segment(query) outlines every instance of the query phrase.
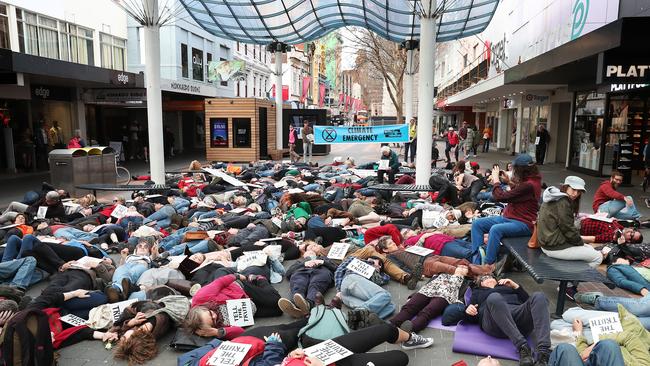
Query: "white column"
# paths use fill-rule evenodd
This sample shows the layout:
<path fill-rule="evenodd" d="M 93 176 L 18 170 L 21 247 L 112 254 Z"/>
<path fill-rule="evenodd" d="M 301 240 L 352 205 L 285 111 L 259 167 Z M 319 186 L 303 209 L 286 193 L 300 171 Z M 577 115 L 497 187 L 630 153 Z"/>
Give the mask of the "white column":
<path fill-rule="evenodd" d="M 283 146 L 283 131 L 282 92 L 282 52 L 276 51 L 274 55 L 275 55 L 275 89 L 276 93 L 275 97 L 276 107 L 276 146 L 278 150 L 282 150 Z"/>
<path fill-rule="evenodd" d="M 424 14 L 420 19 L 420 27 L 419 78 L 418 105 L 417 146 L 416 167 L 416 184 L 421 185 L 428 184 L 431 173 L 431 161 L 432 141 L 433 119 L 434 95 L 434 62 L 436 37 L 435 21 L 431 16 L 436 7 L 436 1 L 434 0 L 429 2 L 425 1 L 421 2 Z"/>
<path fill-rule="evenodd" d="M 165 167 L 163 141 L 162 102 L 160 82 L 160 29 L 158 24 L 154 25 L 144 25 L 144 31 L 145 53 L 145 79 L 147 98 L 147 110 L 149 145 L 149 155 L 151 179 L 157 184 L 165 184 Z M 157 18 L 158 10 L 158 0 L 145 0 L 145 6 L 149 13 Z"/>
<path fill-rule="evenodd" d="M 406 53 L 407 59 L 407 63 L 405 71 L 405 119 L 404 123 L 409 123 L 413 116 L 413 65 L 413 49 L 407 49 Z"/>

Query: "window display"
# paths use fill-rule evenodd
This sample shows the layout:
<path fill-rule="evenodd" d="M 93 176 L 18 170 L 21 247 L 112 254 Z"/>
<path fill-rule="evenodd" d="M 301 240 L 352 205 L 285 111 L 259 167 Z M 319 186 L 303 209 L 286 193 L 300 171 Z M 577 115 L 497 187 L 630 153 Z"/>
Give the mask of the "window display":
<path fill-rule="evenodd" d="M 210 137 L 211 147 L 228 147 L 228 120 L 224 118 L 210 118 Z"/>
<path fill-rule="evenodd" d="M 602 173 L 607 174 L 611 173 L 611 169 L 616 169 L 623 173 L 624 180 L 624 184 L 631 184 L 632 170 L 640 167 L 641 156 L 644 145 L 642 139 L 642 135 L 644 127 L 644 101 L 640 98 L 623 94 L 624 95 L 611 95 L 608 114 L 610 122 L 606 144 L 605 166 Z"/>
<path fill-rule="evenodd" d="M 571 159 L 571 164 L 581 168 L 598 171 L 599 167 L 601 151 L 601 144 L 604 124 L 605 106 L 605 95 L 594 92 L 577 93 L 575 105 L 576 105 L 573 130 L 573 135 Z"/>

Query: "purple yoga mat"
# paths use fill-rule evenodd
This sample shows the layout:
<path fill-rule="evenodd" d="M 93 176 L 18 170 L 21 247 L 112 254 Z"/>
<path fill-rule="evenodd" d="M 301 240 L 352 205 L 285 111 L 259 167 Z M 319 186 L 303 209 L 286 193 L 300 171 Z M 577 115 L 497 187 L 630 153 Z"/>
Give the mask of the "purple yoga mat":
<path fill-rule="evenodd" d="M 482 356 L 490 356 L 494 358 L 498 358 L 519 361 L 518 353 L 511 341 L 508 339 L 495 338 L 483 332 L 478 324 L 468 324 L 461 321 L 456 328 L 453 344 L 452 348 L 453 352 L 471 354 Z"/>
<path fill-rule="evenodd" d="M 454 332 L 455 332 L 457 327 L 456 325 L 452 326 L 446 326 L 442 324 L 442 316 L 438 316 L 430 321 L 430 322 L 427 326 L 428 328 L 432 328 L 449 331 Z"/>

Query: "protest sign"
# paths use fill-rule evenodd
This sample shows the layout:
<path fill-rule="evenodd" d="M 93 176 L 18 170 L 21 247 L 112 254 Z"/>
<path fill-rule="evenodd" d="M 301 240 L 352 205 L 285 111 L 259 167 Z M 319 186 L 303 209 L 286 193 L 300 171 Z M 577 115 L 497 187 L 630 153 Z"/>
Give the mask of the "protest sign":
<path fill-rule="evenodd" d="M 228 314 L 229 322 L 230 326 L 238 326 L 242 327 L 254 325 L 253 310 L 251 300 L 248 298 L 243 299 L 227 300 L 226 305 Z"/>
<path fill-rule="evenodd" d="M 591 330 L 594 343 L 599 341 L 600 335 L 607 334 L 622 332 L 623 330 L 619 316 L 617 313 L 612 313 L 605 316 L 590 319 L 589 323 Z"/>
<path fill-rule="evenodd" d="M 410 246 L 404 251 L 408 252 L 421 256 L 426 256 L 433 253 L 434 251 L 430 249 L 424 247 L 416 246 Z"/>
<path fill-rule="evenodd" d="M 252 345 L 227 341 L 221 343 L 209 359 L 208 358 L 207 364 L 213 366 L 235 366 L 239 365 L 246 355 Z"/>
<path fill-rule="evenodd" d="M 316 358 L 326 365 L 333 363 L 350 356 L 354 353 L 332 340 L 327 340 L 311 347 L 305 348 L 304 351 L 305 354 L 310 357 Z"/>
<path fill-rule="evenodd" d="M 368 279 L 371 277 L 375 270 L 375 267 L 364 262 L 356 258 L 347 265 L 347 269 L 348 269 Z"/>
<path fill-rule="evenodd" d="M 111 214 L 112 217 L 116 217 L 114 218 L 120 219 L 126 215 L 128 210 L 127 207 L 124 206 L 120 204 L 117 204 Z"/>
<path fill-rule="evenodd" d="M 39 206 L 37 213 L 37 219 L 44 219 L 46 216 L 48 208 L 48 206 Z"/>
<path fill-rule="evenodd" d="M 328 254 L 328 258 L 339 260 L 343 260 L 351 244 L 347 243 L 333 243 L 330 249 Z"/>
<path fill-rule="evenodd" d="M 139 300 L 135 299 L 130 299 L 132 300 L 127 300 L 111 304 L 109 304 L 111 309 L 111 312 L 113 317 L 113 321 L 118 321 L 123 311 L 130 305 Z"/>
<path fill-rule="evenodd" d="M 60 317 L 60 320 L 64 322 L 73 326 L 81 326 L 86 325 L 86 320 L 77 316 L 72 314 L 70 314 Z"/>

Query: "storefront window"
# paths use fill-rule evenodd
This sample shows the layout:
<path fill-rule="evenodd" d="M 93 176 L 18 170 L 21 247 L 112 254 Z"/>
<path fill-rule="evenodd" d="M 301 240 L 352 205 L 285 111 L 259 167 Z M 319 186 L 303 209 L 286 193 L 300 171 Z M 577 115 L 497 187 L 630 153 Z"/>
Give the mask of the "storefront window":
<path fill-rule="evenodd" d="M 218 147 L 228 147 L 228 120 L 224 118 L 210 118 L 210 135 L 211 147 L 215 148 Z"/>
<path fill-rule="evenodd" d="M 540 105 L 538 106 L 532 106 L 523 108 L 522 127 L 520 138 L 520 153 L 527 153 L 534 156 L 536 145 L 535 145 L 537 125 L 547 125 L 548 120 L 549 106 L 547 105 Z"/>
<path fill-rule="evenodd" d="M 182 77 L 187 78 L 189 77 L 188 55 L 188 49 L 186 44 L 181 44 L 181 59 Z"/>
<path fill-rule="evenodd" d="M 10 48 L 9 43 L 9 29 L 8 24 L 7 9 L 6 5 L 0 5 L 0 48 Z"/>
<path fill-rule="evenodd" d="M 203 51 L 192 47 L 192 67 L 193 79 L 201 81 L 203 80 Z"/>
<path fill-rule="evenodd" d="M 643 149 L 645 145 L 643 134 L 645 129 L 644 106 L 644 100 L 636 95 L 611 95 L 608 113 L 608 120 L 609 124 L 606 141 L 606 146 L 603 170 L 603 174 L 610 174 L 612 169 L 616 169 L 623 173 L 625 185 L 631 182 L 632 169 L 643 169 L 642 159 Z"/>
<path fill-rule="evenodd" d="M 234 139 L 234 147 L 243 148 L 251 148 L 251 118 L 233 118 L 233 130 L 235 134 Z"/>
<path fill-rule="evenodd" d="M 601 150 L 601 144 L 604 126 L 605 104 L 605 95 L 594 92 L 585 92 L 576 94 L 575 111 L 572 139 L 571 154 L 570 165 L 586 169 L 598 171 L 600 162 Z"/>

